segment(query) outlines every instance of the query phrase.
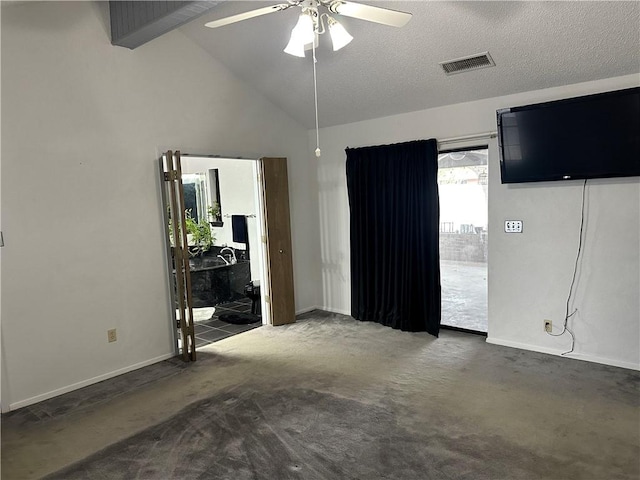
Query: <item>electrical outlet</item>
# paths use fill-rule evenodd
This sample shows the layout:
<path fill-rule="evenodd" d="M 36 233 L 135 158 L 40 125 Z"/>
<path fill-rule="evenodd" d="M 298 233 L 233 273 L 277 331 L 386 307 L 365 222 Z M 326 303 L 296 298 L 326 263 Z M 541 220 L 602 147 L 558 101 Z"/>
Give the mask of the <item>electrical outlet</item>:
<path fill-rule="evenodd" d="M 547 333 L 551 333 L 552 331 L 552 321 L 550 320 L 544 320 L 544 331 Z"/>
<path fill-rule="evenodd" d="M 111 329 L 107 331 L 108 337 L 108 342 L 111 343 L 117 341 L 117 334 L 116 329 Z"/>
<path fill-rule="evenodd" d="M 506 220 L 505 223 L 505 232 L 508 233 L 522 233 L 523 226 L 523 222 L 520 220 Z"/>

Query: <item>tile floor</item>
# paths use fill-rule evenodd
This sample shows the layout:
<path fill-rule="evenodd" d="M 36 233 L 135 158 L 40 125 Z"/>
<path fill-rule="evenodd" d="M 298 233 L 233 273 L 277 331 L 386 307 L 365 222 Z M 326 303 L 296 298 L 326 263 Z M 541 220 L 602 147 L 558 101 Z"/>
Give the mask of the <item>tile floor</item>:
<path fill-rule="evenodd" d="M 247 299 L 242 299 L 237 301 L 218 305 L 214 308 L 206 308 L 194 309 L 195 336 L 196 342 L 196 349 L 203 346 L 217 341 L 261 326 L 261 320 L 255 323 L 244 325 L 239 325 L 227 323 L 219 320 L 219 316 L 225 313 L 240 313 L 251 314 L 251 300 Z"/>

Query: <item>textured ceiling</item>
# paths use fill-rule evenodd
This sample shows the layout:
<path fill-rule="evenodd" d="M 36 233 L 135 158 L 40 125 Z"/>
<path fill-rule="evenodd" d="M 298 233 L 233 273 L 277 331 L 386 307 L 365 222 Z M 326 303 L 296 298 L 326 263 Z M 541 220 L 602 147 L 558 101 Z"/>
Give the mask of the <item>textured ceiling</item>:
<path fill-rule="evenodd" d="M 400 29 L 339 16 L 340 21 L 355 38 L 351 43 L 337 53 L 332 51 L 328 35 L 322 36 L 317 53 L 317 65 L 320 127 L 330 126 L 444 105 L 640 72 L 640 2 L 487 2 L 392 1 L 378 2 L 364 0 L 364 3 L 410 12 L 414 18 L 404 27 Z M 276 2 L 228 1 L 179 29 L 239 77 L 251 85 L 307 128 L 314 127 L 313 81 L 310 51 L 304 60 L 282 52 L 300 12 L 294 8 L 215 29 L 203 27 L 206 22 L 229 15 L 276 3 Z M 478 53 L 489 51 L 497 66 L 447 77 L 438 64 L 443 61 Z"/>

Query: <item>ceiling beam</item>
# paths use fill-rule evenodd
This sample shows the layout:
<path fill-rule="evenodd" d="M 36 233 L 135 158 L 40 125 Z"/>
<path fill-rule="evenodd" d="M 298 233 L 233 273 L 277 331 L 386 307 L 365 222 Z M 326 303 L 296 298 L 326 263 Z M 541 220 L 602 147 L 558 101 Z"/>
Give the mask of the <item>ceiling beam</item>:
<path fill-rule="evenodd" d="M 190 21 L 206 12 L 225 0 L 187 1 L 114 1 L 109 1 L 112 44 L 133 49 L 158 37 Z"/>

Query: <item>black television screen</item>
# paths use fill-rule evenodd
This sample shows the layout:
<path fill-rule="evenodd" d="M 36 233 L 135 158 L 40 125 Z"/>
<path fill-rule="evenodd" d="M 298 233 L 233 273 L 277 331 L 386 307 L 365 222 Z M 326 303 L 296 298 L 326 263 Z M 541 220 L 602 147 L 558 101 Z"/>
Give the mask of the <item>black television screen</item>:
<path fill-rule="evenodd" d="M 561 180 L 633 176 L 640 176 L 640 87 L 525 106 L 497 110 L 498 136 L 502 183 L 514 183 Z"/>

